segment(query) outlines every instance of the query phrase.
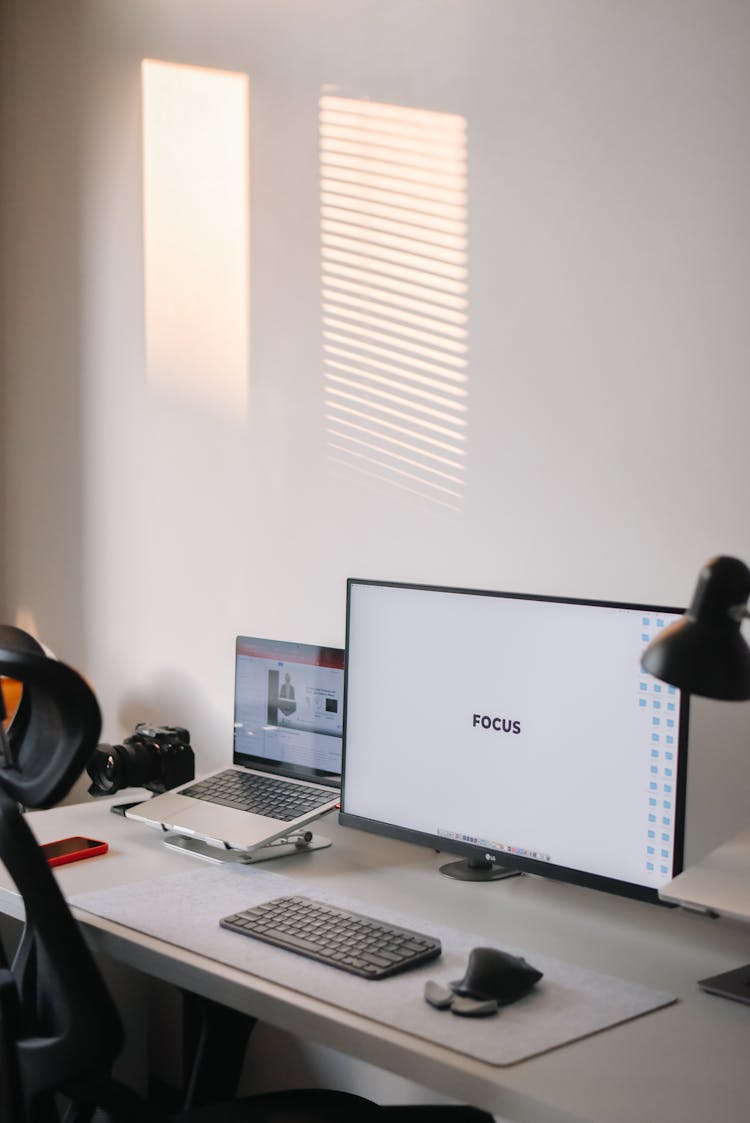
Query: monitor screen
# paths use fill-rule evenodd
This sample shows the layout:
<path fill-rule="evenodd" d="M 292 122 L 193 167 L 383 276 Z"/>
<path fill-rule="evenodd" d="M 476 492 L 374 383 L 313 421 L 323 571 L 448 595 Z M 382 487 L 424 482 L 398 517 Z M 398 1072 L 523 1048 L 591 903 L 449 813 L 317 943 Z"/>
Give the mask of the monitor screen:
<path fill-rule="evenodd" d="M 234 721 L 234 763 L 271 772 L 275 771 L 334 786 L 340 783 L 343 716 L 344 653 L 341 649 L 238 635 L 236 642 Z"/>
<path fill-rule="evenodd" d="M 476 868 L 495 866 L 554 877 L 647 900 L 681 870 L 684 823 L 688 698 L 640 669 L 641 652 L 656 633 L 681 615 L 681 609 L 349 579 L 348 584 L 341 823 L 463 856 Z"/>

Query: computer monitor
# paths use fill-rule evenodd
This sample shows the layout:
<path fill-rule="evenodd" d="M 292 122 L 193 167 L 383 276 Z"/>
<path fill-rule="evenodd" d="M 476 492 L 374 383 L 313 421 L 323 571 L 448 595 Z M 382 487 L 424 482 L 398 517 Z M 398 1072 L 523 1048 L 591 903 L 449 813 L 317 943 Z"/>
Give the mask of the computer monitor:
<path fill-rule="evenodd" d="M 544 875 L 645 900 L 658 901 L 658 889 L 682 869 L 689 698 L 640 670 L 640 654 L 657 632 L 683 614 L 680 608 L 348 579 L 341 823 L 465 857 L 443 871 L 478 879 L 511 871 Z"/>

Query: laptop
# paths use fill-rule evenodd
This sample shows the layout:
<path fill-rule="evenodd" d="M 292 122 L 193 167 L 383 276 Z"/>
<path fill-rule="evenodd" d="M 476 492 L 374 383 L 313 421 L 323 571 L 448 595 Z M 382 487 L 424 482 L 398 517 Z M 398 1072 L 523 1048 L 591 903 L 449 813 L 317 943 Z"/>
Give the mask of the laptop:
<path fill-rule="evenodd" d="M 233 756 L 232 765 L 154 797 L 127 810 L 127 817 L 165 831 L 173 831 L 214 845 L 249 852 L 300 832 L 310 823 L 337 806 L 340 798 L 343 712 L 344 650 L 244 636 L 236 637 Z"/>
<path fill-rule="evenodd" d="M 662 900 L 711 915 L 728 917 L 747 923 L 750 919 L 750 879 L 747 874 L 750 867 L 750 828 L 746 828 L 728 840 L 660 888 L 659 896 Z"/>

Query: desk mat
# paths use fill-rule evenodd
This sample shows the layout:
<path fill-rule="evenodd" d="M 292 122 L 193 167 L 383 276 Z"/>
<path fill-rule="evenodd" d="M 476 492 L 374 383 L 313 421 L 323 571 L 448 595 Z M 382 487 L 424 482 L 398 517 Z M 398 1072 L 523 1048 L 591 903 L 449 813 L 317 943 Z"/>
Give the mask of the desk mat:
<path fill-rule="evenodd" d="M 490 1018 L 466 1019 L 430 1007 L 423 999 L 424 982 L 430 978 L 445 984 L 463 976 L 470 948 L 490 942 L 487 938 L 422 921 L 323 889 L 318 885 L 248 866 L 226 866 L 207 869 L 70 896 L 72 906 L 273 982 L 498 1067 L 510 1065 L 673 1003 L 676 997 L 643 986 L 503 944 L 504 950 L 525 955 L 545 976 L 529 995 Z M 439 959 L 403 974 L 372 982 L 219 927 L 219 918 L 268 899 L 287 894 L 307 895 L 440 937 L 444 952 Z"/>

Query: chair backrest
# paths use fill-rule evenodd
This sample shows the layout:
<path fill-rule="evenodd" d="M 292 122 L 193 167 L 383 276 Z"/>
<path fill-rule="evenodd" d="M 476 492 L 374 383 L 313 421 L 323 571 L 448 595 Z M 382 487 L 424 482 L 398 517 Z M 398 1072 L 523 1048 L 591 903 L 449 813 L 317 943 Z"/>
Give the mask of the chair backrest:
<path fill-rule="evenodd" d="M 117 1011 L 54 876 L 19 806 L 46 808 L 66 794 L 95 748 L 100 729 L 99 709 L 93 694 L 82 678 L 63 663 L 47 657 L 37 645 L 15 629 L 0 627 L 0 673 L 23 683 L 22 706 L 6 735 L 7 757 L 0 762 L 0 857 L 23 900 L 26 922 L 10 967 L 0 951 L 0 1118 L 3 1123 L 47 1123 L 58 1118 L 53 1094 L 82 1082 L 107 1074 L 122 1045 L 122 1030 Z"/>
<path fill-rule="evenodd" d="M 94 694 L 81 676 L 66 664 L 48 656 L 33 638 L 19 629 L 0 624 L 0 676 L 6 676 L 23 684 L 19 709 L 4 739 L 11 759 L 0 759 L 0 786 L 26 808 L 50 807 L 61 800 L 69 791 L 95 749 L 101 729 L 100 710 Z"/>
<path fill-rule="evenodd" d="M 117 1012 L 78 926 L 70 912 L 48 864 L 16 803 L 0 788 L 0 857 L 22 896 L 26 914 L 22 937 L 11 968 L 0 972 L 0 987 L 7 987 L 3 1011 L 4 1047 L 8 1085 L 16 1087 L 17 1113 L 20 1120 L 36 1123 L 49 1117 L 51 1094 L 94 1074 L 108 1072 L 122 1045 L 122 1030 Z"/>

